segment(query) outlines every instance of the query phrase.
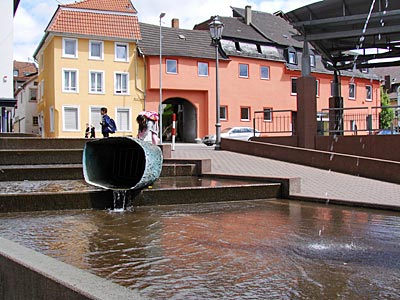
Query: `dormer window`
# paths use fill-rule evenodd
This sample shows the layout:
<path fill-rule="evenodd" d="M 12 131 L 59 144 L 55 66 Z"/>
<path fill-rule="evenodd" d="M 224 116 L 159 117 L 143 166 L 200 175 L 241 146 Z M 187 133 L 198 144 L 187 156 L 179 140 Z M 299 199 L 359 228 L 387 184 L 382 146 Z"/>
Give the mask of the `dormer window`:
<path fill-rule="evenodd" d="M 241 50 L 239 42 L 235 42 L 235 47 L 238 52 L 242 51 Z"/>
<path fill-rule="evenodd" d="M 289 64 L 292 64 L 297 65 L 297 55 L 296 50 L 292 47 L 288 47 L 290 48 L 286 48 L 284 52 L 285 56 L 286 59 Z"/>
<path fill-rule="evenodd" d="M 310 65 L 311 67 L 315 67 L 316 65 L 316 61 L 315 54 L 311 53 L 310 56 Z"/>
<path fill-rule="evenodd" d="M 288 60 L 290 64 L 297 64 L 296 54 L 297 53 L 293 51 L 289 51 L 288 56 Z"/>

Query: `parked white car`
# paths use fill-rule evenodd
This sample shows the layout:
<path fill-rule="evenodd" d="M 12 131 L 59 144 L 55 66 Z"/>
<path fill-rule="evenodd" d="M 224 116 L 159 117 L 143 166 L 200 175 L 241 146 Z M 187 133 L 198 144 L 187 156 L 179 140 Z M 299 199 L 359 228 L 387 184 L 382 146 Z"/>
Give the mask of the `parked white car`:
<path fill-rule="evenodd" d="M 252 127 L 230 127 L 226 128 L 221 131 L 221 138 L 227 138 L 243 140 L 248 141 L 251 137 L 255 136 L 258 137 L 260 136 L 260 132 L 256 130 L 254 132 Z M 214 135 L 208 135 L 204 137 L 203 136 L 202 142 L 207 145 L 210 146 L 216 143 L 216 136 Z"/>

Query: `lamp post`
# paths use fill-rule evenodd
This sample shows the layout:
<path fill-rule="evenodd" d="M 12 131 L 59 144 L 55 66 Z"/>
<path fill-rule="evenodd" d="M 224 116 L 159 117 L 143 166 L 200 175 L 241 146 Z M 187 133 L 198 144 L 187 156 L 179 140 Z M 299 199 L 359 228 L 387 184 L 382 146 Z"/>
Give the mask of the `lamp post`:
<path fill-rule="evenodd" d="M 162 28 L 161 24 L 162 18 L 166 15 L 163 11 L 159 16 L 159 30 L 160 28 L 159 41 L 160 52 L 159 59 L 159 107 L 159 111 L 158 109 L 159 115 L 159 132 L 160 144 L 164 143 L 163 142 L 162 137 Z"/>
<path fill-rule="evenodd" d="M 212 42 L 215 47 L 216 57 L 216 125 L 215 123 L 216 131 L 216 141 L 215 150 L 220 150 L 221 136 L 220 111 L 219 85 L 219 78 L 218 74 L 219 68 L 219 59 L 218 55 L 219 49 L 219 42 L 222 36 L 224 24 L 220 21 L 219 16 L 215 16 L 209 24 L 209 28 Z"/>

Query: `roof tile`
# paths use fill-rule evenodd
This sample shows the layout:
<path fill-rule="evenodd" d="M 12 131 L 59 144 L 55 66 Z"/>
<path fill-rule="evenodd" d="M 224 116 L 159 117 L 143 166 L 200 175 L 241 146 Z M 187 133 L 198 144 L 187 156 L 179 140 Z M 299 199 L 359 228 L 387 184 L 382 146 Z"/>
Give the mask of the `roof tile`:
<path fill-rule="evenodd" d="M 62 7 L 57 12 L 52 22 L 47 29 L 47 31 L 52 32 L 72 33 L 76 34 L 112 37 L 127 39 L 141 39 L 140 30 L 137 15 L 129 15 L 113 14 L 80 10 L 79 11 L 64 9 Z M 104 0 L 91 0 L 94 2 Z"/>
<path fill-rule="evenodd" d="M 120 12 L 133 13 L 137 13 L 136 9 L 133 6 L 130 0 L 85 0 L 71 4 L 61 5 L 62 7 L 77 8 L 85 9 L 100 10 Z"/>

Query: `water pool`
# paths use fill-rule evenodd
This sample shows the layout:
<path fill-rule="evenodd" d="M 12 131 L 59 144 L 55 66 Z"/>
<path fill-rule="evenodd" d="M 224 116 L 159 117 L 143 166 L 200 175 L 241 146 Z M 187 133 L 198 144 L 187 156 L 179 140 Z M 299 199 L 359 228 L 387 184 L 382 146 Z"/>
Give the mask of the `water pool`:
<path fill-rule="evenodd" d="M 0 236 L 10 239 L 35 250 L 135 290 L 146 296 L 157 299 L 400 299 L 400 213 L 284 200 L 258 200 L 223 203 L 148 207 L 138 207 L 135 211 L 120 213 L 93 210 L 7 214 L 0 214 Z"/>

